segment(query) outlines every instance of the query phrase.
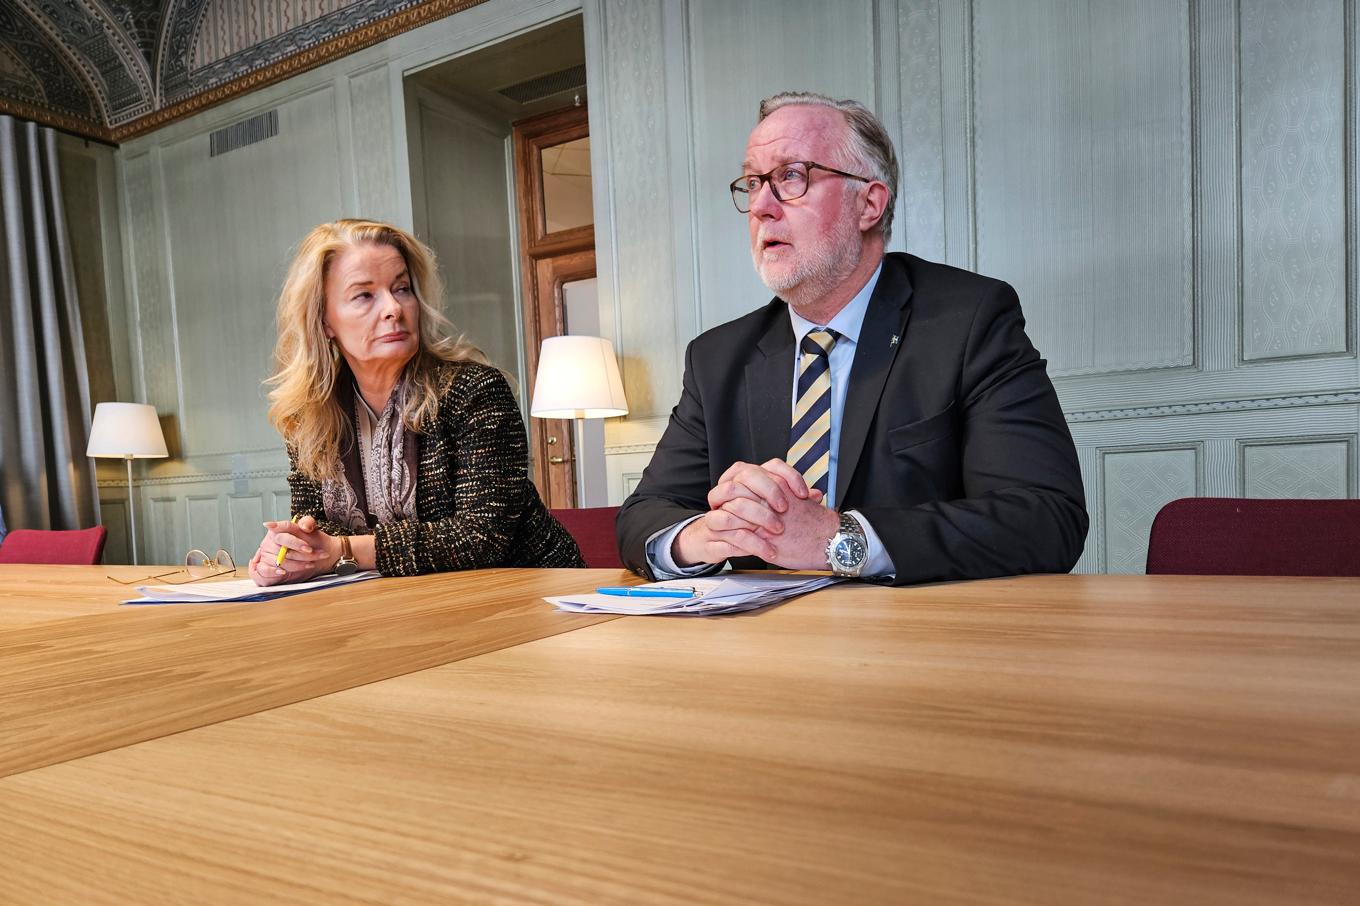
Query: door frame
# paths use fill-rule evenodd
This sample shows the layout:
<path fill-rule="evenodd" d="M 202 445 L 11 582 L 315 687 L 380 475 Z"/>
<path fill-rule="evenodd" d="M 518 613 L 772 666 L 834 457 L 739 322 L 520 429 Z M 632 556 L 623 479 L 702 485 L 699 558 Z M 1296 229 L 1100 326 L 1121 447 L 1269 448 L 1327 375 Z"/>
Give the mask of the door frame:
<path fill-rule="evenodd" d="M 547 225 L 541 165 L 543 149 L 589 136 L 587 106 L 581 104 L 513 123 L 512 132 L 520 255 L 526 374 L 529 387 L 536 381 L 540 345 L 544 339 L 565 333 L 566 327 L 561 284 L 595 276 L 594 223 L 549 233 Z M 529 418 L 530 453 L 534 483 L 549 508 L 572 508 L 576 506 L 575 429 L 570 420 Z"/>

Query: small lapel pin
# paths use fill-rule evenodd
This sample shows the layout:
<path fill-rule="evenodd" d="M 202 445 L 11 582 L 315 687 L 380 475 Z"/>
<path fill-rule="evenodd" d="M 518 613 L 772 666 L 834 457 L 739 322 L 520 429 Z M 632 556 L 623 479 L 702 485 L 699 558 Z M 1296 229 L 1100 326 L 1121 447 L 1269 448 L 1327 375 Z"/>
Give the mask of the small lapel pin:
<path fill-rule="evenodd" d="M 891 338 L 890 343 L 890 347 L 894 347 L 898 344 L 899 340 L 899 336 L 895 334 Z"/>

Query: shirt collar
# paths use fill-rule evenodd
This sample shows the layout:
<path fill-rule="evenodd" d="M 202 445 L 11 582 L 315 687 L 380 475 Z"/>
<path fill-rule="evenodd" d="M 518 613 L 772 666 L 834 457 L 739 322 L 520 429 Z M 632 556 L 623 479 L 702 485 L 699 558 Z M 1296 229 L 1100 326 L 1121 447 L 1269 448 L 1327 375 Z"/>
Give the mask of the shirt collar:
<path fill-rule="evenodd" d="M 825 325 L 819 325 L 800 317 L 791 305 L 787 306 L 794 335 L 796 349 L 808 332 L 819 327 L 830 328 L 852 343 L 857 343 L 870 300 L 882 270 L 882 261 L 866 283 L 844 308 Z"/>

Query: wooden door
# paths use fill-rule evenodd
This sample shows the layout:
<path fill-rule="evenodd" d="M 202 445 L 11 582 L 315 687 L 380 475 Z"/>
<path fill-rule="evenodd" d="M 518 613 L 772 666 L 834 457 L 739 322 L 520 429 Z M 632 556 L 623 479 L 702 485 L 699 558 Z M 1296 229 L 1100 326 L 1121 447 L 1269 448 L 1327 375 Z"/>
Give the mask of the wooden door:
<path fill-rule="evenodd" d="M 594 231 L 589 209 L 588 128 L 586 107 L 580 105 L 518 122 L 513 127 L 524 315 L 524 340 L 530 389 L 536 379 L 540 346 L 544 339 L 569 333 L 563 300 L 562 284 L 595 276 Z M 574 425 L 568 420 L 530 418 L 530 458 L 534 482 L 548 507 L 567 508 L 576 506 Z M 564 175 L 553 170 L 567 153 L 585 161 L 584 187 L 579 174 L 573 174 L 574 205 L 558 200 L 554 194 Z"/>

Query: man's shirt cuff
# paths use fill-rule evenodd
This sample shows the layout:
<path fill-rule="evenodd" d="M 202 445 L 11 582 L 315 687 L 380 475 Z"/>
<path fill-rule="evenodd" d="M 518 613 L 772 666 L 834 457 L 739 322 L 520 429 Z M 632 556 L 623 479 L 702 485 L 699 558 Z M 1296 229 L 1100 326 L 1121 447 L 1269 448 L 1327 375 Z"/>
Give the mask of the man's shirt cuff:
<path fill-rule="evenodd" d="M 860 525 L 865 535 L 868 554 L 864 567 L 861 572 L 861 577 L 876 577 L 893 578 L 896 574 L 895 565 L 883 545 L 878 535 L 866 518 L 856 511 L 847 511 Z"/>
<path fill-rule="evenodd" d="M 658 580 L 699 576 L 719 571 L 723 564 L 700 564 L 690 567 L 679 566 L 673 559 L 672 550 L 674 541 L 681 531 L 689 524 L 703 515 L 701 514 L 675 524 L 652 535 L 646 542 L 645 549 L 649 567 Z"/>

